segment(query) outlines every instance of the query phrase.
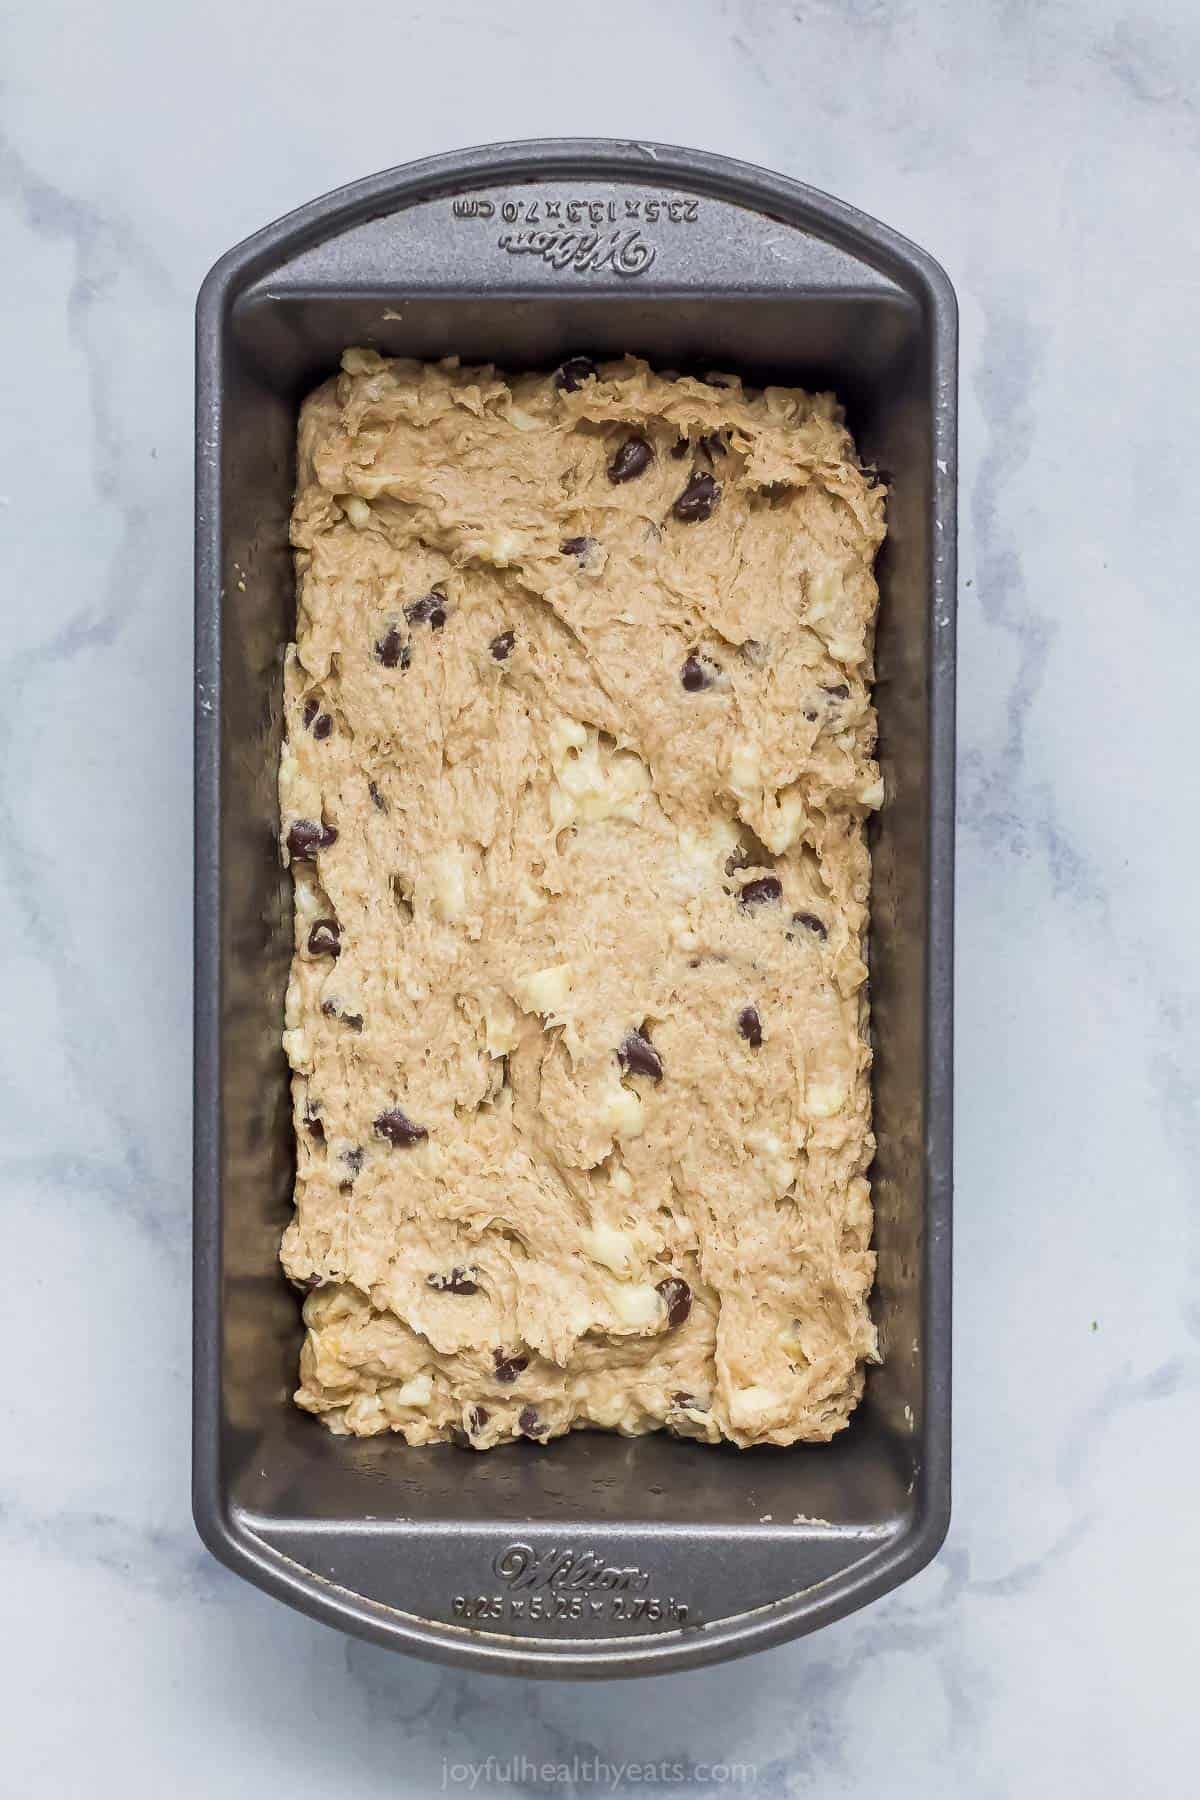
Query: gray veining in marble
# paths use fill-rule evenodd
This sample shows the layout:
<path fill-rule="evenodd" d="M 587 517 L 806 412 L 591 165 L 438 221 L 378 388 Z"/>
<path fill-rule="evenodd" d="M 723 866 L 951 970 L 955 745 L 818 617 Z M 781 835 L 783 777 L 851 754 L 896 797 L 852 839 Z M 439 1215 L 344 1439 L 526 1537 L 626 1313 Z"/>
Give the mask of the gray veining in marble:
<path fill-rule="evenodd" d="M 214 0 L 204 6 L 11 0 L 1 18 L 0 227 L 4 251 L 0 509 L 6 623 L 0 680 L 1 1114 L 9 1261 L 0 1325 L 5 1423 L 0 1505 L 6 1627 L 0 1639 L 0 1791 L 5 1796 L 421 1796 L 468 1787 L 461 1765 L 518 1760 L 515 1782 L 478 1777 L 475 1792 L 599 1792 L 594 1762 L 743 1762 L 753 1775 L 623 1782 L 624 1791 L 892 1797 L 1175 1794 L 1194 1787 L 1195 1424 L 1200 1365 L 1195 1169 L 1200 1161 L 1193 726 L 1200 634 L 1193 545 L 1200 259 L 1200 19 L 1188 4 L 1069 0 L 665 0 L 585 6 Z M 781 169 L 843 196 L 930 247 L 956 281 L 963 320 L 956 1515 L 945 1551 L 893 1597 L 811 1639 L 733 1666 L 641 1684 L 537 1686 L 447 1673 L 340 1638 L 229 1578 L 198 1546 L 188 1512 L 191 307 L 200 278 L 221 249 L 303 199 L 374 169 L 467 142 L 564 132 L 694 142 Z M 575 1765 L 567 1783 L 518 1762 Z"/>

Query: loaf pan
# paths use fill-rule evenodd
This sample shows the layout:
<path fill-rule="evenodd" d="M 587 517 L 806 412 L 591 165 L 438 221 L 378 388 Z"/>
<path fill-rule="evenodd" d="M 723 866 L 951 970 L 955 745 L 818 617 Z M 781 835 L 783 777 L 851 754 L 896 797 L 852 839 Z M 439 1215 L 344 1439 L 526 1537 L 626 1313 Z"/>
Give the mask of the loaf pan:
<path fill-rule="evenodd" d="M 196 620 L 195 1307 L 194 1512 L 202 1538 L 229 1567 L 313 1616 L 380 1642 L 466 1666 L 560 1677 L 664 1672 L 773 1644 L 849 1612 L 914 1574 L 942 1542 L 949 1512 L 951 1095 L 956 304 L 946 276 L 926 254 L 847 206 L 792 181 L 707 154 L 641 143 L 551 140 L 480 148 L 374 176 L 305 207 L 226 254 L 207 277 L 198 304 Z M 551 368 L 570 352 L 640 353 L 662 368 L 736 368 L 748 378 L 837 390 L 862 453 L 889 477 L 889 536 L 880 560 L 877 699 L 887 806 L 875 823 L 871 974 L 875 1054 L 877 1317 L 883 1358 L 848 1429 L 829 1446 L 746 1451 L 591 1432 L 479 1454 L 382 1438 L 335 1439 L 291 1404 L 301 1332 L 298 1302 L 276 1264 L 294 1176 L 289 1083 L 280 1041 L 291 942 L 291 894 L 277 847 L 283 651 L 294 629 L 288 529 L 298 402 L 351 344 L 399 355 Z"/>

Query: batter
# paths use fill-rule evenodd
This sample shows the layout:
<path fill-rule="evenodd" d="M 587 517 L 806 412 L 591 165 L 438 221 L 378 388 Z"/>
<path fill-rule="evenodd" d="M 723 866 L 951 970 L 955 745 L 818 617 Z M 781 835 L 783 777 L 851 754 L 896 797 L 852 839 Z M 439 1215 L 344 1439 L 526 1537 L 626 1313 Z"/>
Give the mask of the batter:
<path fill-rule="evenodd" d="M 400 1432 L 411 1445 L 446 1439 L 479 1449 L 589 1426 L 752 1444 L 827 1440 L 846 1423 L 877 1345 L 867 1305 L 874 1269 L 867 1170 L 872 1153 L 863 938 L 870 884 L 864 818 L 883 801 L 868 683 L 885 491 L 860 465 L 832 395 L 655 374 L 643 361 L 570 359 L 549 376 L 390 360 L 357 348 L 302 407 L 294 517 L 299 617 L 286 668 L 287 738 L 279 777 L 285 854 L 295 878 L 295 951 L 284 1042 L 295 1075 L 296 1213 L 281 1246 L 286 1273 L 307 1292 L 298 1402 L 338 1433 Z"/>

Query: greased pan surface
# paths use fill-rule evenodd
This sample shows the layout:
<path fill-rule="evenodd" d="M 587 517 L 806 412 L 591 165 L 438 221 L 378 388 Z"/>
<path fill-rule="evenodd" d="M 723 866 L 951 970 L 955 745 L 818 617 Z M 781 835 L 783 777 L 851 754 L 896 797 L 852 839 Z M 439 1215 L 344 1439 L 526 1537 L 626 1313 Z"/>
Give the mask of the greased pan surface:
<path fill-rule="evenodd" d="M 230 251 L 204 282 L 197 317 L 195 1283 L 194 1512 L 203 1539 L 228 1566 L 315 1616 L 375 1640 L 460 1664 L 555 1677 L 658 1673 L 748 1651 L 812 1629 L 891 1589 L 923 1565 L 943 1540 L 949 1513 L 956 309 L 948 279 L 924 253 L 841 203 L 780 177 L 706 154 L 638 143 L 559 141 L 487 147 L 384 173 L 313 203 Z M 477 1455 L 380 1439 L 335 1440 L 290 1405 L 301 1329 L 297 1301 L 276 1264 L 293 1174 L 288 1075 L 279 1040 L 291 944 L 290 885 L 276 849 L 283 650 L 293 631 L 293 577 L 287 538 L 298 402 L 353 343 L 396 354 L 549 368 L 573 351 L 641 353 L 661 367 L 735 366 L 747 376 L 836 389 L 862 454 L 889 474 L 889 536 L 881 559 L 876 701 L 888 805 L 873 827 L 872 1005 L 875 1052 L 877 1317 L 884 1354 L 849 1430 L 829 1446 L 738 1452 L 656 1437 L 633 1440 L 593 1433 Z"/>

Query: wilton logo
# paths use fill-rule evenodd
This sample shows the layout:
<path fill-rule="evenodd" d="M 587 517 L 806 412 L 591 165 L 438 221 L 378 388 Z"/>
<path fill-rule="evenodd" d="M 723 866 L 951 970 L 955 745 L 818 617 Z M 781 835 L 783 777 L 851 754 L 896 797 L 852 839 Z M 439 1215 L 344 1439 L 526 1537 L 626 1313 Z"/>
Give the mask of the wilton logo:
<path fill-rule="evenodd" d="M 494 221 L 505 228 L 490 242 L 507 256 L 534 258 L 554 270 L 582 276 L 605 270 L 625 280 L 645 274 L 678 231 L 695 227 L 700 217 L 701 201 L 689 195 L 669 192 L 647 193 L 629 189 L 612 190 L 600 197 L 553 186 L 519 195 L 459 195 L 448 206 L 455 223 Z"/>
<path fill-rule="evenodd" d="M 621 1592 L 642 1591 L 651 1580 L 650 1573 L 636 1566 L 622 1567 L 607 1564 L 591 1550 L 552 1549 L 540 1554 L 527 1544 L 517 1542 L 498 1552 L 493 1561 L 493 1572 L 514 1591 L 529 1591 L 550 1588 L 585 1588 Z"/>
<path fill-rule="evenodd" d="M 538 1630 L 558 1625 L 575 1626 L 605 1635 L 628 1629 L 675 1629 L 689 1622 L 689 1605 L 675 1593 L 654 1592 L 651 1572 L 637 1565 L 611 1565 L 591 1548 L 555 1547 L 539 1551 L 521 1541 L 508 1544 L 493 1556 L 490 1568 L 499 1585 L 491 1591 L 462 1590 L 453 1596 L 450 1608 L 453 1621 L 481 1628 L 507 1626 L 511 1631 Z"/>
<path fill-rule="evenodd" d="M 498 247 L 511 255 L 534 254 L 557 270 L 569 269 L 578 274 L 608 268 L 623 277 L 638 276 L 651 266 L 657 254 L 655 247 L 645 242 L 636 228 L 623 232 L 616 229 L 603 240 L 597 232 L 578 232 L 560 229 L 505 232 L 498 238 Z"/>

